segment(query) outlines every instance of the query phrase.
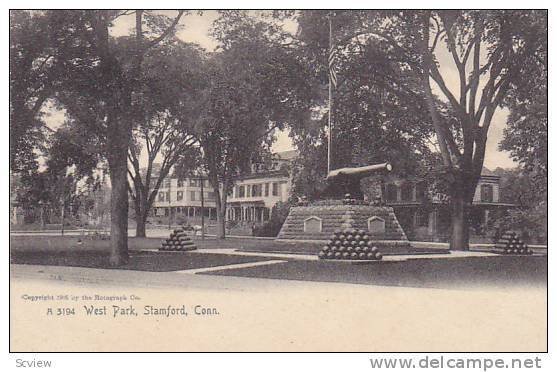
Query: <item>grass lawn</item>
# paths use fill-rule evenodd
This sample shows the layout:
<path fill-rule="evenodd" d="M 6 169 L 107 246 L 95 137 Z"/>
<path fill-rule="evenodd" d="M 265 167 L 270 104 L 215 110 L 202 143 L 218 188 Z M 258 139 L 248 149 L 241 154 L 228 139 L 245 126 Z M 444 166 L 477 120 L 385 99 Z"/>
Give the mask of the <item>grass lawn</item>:
<path fill-rule="evenodd" d="M 34 252 L 41 251 L 53 252 L 72 251 L 109 251 L 109 240 L 93 240 L 89 238 L 84 238 L 82 244 L 79 243 L 80 236 L 10 236 L 10 248 L 11 252 L 19 252 L 30 251 Z M 128 246 L 130 250 L 135 250 L 152 249 L 160 247 L 163 239 L 157 238 L 140 238 L 130 237 L 128 240 Z"/>
<path fill-rule="evenodd" d="M 210 249 L 225 248 L 248 252 L 273 253 L 293 253 L 317 255 L 323 245 L 322 243 L 306 242 L 290 242 L 261 239 L 228 238 L 224 240 L 218 240 L 213 237 L 207 237 L 204 241 L 199 237 L 193 237 L 198 248 Z M 51 252 L 72 251 L 109 251 L 109 240 L 92 240 L 86 237 L 80 245 L 78 236 L 10 236 L 10 247 L 12 252 L 31 251 L 47 251 Z M 152 249 L 158 249 L 164 239 L 160 238 L 143 238 L 129 237 L 128 242 L 129 251 Z M 416 253 L 447 253 L 447 249 L 438 249 L 393 247 L 388 249 L 380 249 L 384 255 L 390 255 Z"/>
<path fill-rule="evenodd" d="M 330 282 L 337 282 L 391 286 L 445 288 L 496 285 L 496 286 L 515 285 L 546 285 L 547 279 L 547 256 L 491 256 L 489 257 L 451 258 L 443 259 L 418 259 L 403 261 L 382 261 L 362 264 L 328 261 L 291 261 L 274 265 L 216 271 L 210 272 L 202 275 L 220 275 L 262 278 Z"/>
<path fill-rule="evenodd" d="M 268 242 L 273 244 L 266 244 L 266 242 L 261 242 L 258 244 L 254 244 L 239 248 L 238 250 L 248 252 L 256 252 L 306 254 L 317 255 L 324 245 L 323 243 L 313 243 L 309 242 L 305 243 L 295 242 L 272 241 Z M 448 253 L 449 249 L 429 248 L 421 248 L 398 246 L 393 246 L 391 247 L 379 248 L 379 249 L 383 255 L 396 255 L 417 254 Z"/>
<path fill-rule="evenodd" d="M 92 240 L 88 238 L 83 239 L 82 244 L 79 244 L 79 236 L 10 236 L 10 248 L 12 252 L 31 251 L 47 251 L 51 252 L 56 251 L 109 251 L 109 240 Z M 225 248 L 252 251 L 268 252 L 275 251 L 283 252 L 290 251 L 300 251 L 304 250 L 309 253 L 318 252 L 322 244 L 310 243 L 288 243 L 268 240 L 228 238 L 224 240 L 218 240 L 213 237 L 207 237 L 204 241 L 199 237 L 192 237 L 198 248 L 211 249 Z M 138 250 L 155 249 L 159 248 L 164 239 L 160 238 L 140 238 L 130 237 L 128 240 L 128 247 L 130 251 Z"/>
<path fill-rule="evenodd" d="M 163 272 L 183 270 L 262 261 L 269 260 L 273 258 L 221 254 L 189 252 L 131 252 L 128 264 L 118 267 L 118 269 L 159 272 Z M 72 266 L 94 268 L 111 268 L 108 263 L 108 255 L 106 252 L 91 250 L 81 250 L 83 251 L 31 252 L 12 252 L 10 262 L 14 264 L 23 264 L 57 266 Z"/>
<path fill-rule="evenodd" d="M 108 268 L 109 241 L 84 239 L 82 244 L 78 244 L 79 236 L 11 236 L 10 241 L 10 262 L 16 264 L 28 264 L 62 266 L 72 266 L 98 268 Z M 273 258 L 192 252 L 149 252 L 140 250 L 159 248 L 163 239 L 157 238 L 129 238 L 128 243 L 130 254 L 130 260 L 128 264 L 118 268 L 123 269 L 146 271 L 173 271 L 233 264 L 263 261 Z M 196 240 L 196 246 L 207 248 L 239 247 L 238 243 L 228 239 L 225 245 L 214 239 L 208 239 L 204 241 Z"/>
<path fill-rule="evenodd" d="M 384 285 L 391 286 L 446 288 L 469 286 L 499 285 L 547 285 L 547 256 L 490 256 L 484 257 L 423 259 L 412 259 L 404 261 L 383 261 L 367 263 L 350 263 L 334 261 L 310 261 L 293 259 L 284 263 L 238 269 L 221 270 L 205 274 L 245 277 Z M 27 264 L 108 268 L 109 241 L 85 239 L 80 245 L 77 236 L 11 236 L 10 241 L 10 262 L 16 264 Z M 270 260 L 275 258 L 196 252 L 155 252 L 141 250 L 159 248 L 163 238 L 129 238 L 130 262 L 119 269 L 164 272 Z M 268 240 L 242 239 L 227 239 L 223 241 L 210 238 L 204 240 L 194 238 L 197 247 L 209 249 L 227 248 L 245 251 L 315 253 L 322 245 L 314 243 L 291 243 Z"/>

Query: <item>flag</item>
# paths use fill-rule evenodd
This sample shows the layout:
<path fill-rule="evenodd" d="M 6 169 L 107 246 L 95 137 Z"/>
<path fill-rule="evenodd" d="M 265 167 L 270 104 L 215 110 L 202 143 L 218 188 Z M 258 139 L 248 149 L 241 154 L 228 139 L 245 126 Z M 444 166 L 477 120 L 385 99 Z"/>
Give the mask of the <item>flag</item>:
<path fill-rule="evenodd" d="M 329 52 L 328 63 L 330 84 L 332 84 L 332 86 L 336 88 L 337 84 L 337 78 L 335 68 L 337 58 L 337 54 L 336 49 L 332 45 Z"/>

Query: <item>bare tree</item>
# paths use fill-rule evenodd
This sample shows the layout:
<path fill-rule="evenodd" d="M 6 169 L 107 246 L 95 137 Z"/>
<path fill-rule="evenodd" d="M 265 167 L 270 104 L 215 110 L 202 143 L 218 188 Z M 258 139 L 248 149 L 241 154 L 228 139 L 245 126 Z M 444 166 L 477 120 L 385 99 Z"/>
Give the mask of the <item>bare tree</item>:
<path fill-rule="evenodd" d="M 166 113 L 158 113 L 149 123 L 136 129 L 135 142 L 128 151 L 128 159 L 132 167 L 128 168 L 129 180 L 129 192 L 134 203 L 136 223 L 136 237 L 146 237 L 146 222 L 150 211 L 163 181 L 169 174 L 172 167 L 178 163 L 195 165 L 197 139 L 192 135 L 182 130 L 175 119 Z M 146 150 L 147 158 L 146 167 L 142 169 L 139 159 L 139 154 L 142 149 Z M 155 160 L 160 156 L 161 160 L 160 168 L 154 169 Z"/>

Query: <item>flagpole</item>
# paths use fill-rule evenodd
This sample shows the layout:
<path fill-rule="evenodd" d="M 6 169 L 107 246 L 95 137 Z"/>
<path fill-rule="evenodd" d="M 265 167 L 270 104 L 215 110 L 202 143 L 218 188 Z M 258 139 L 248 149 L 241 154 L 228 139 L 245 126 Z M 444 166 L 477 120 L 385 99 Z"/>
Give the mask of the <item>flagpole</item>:
<path fill-rule="evenodd" d="M 330 70 L 331 66 L 328 64 L 328 95 L 329 93 L 328 100 L 328 127 L 329 131 L 328 136 L 328 163 L 327 161 L 328 166 L 328 170 L 327 174 L 329 174 L 331 170 L 331 162 L 332 140 L 332 87 L 331 74 Z M 329 46 L 328 61 L 329 63 L 329 57 L 332 51 L 332 17 L 330 12 L 329 14 Z"/>

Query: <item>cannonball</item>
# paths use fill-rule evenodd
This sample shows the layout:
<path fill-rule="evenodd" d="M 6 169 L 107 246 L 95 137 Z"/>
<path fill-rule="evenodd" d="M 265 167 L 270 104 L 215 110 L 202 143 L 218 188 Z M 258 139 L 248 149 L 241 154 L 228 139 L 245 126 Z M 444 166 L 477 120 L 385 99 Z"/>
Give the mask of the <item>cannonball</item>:
<path fill-rule="evenodd" d="M 359 247 L 355 247 L 354 251 L 357 253 L 358 253 L 362 252 L 362 248 L 358 246 Z"/>
<path fill-rule="evenodd" d="M 334 255 L 334 257 L 338 259 L 339 258 L 341 258 L 342 253 L 340 252 L 335 252 Z"/>
<path fill-rule="evenodd" d="M 347 247 L 351 245 L 350 242 L 351 241 L 345 240 L 342 242 L 342 246 L 343 246 Z"/>
<path fill-rule="evenodd" d="M 375 255 L 375 259 L 380 260 L 382 260 L 383 256 L 380 252 L 377 252 Z"/>
<path fill-rule="evenodd" d="M 369 235 L 365 234 L 362 235 L 362 240 L 366 241 L 366 243 L 369 239 Z"/>
<path fill-rule="evenodd" d="M 363 248 L 366 247 L 366 242 L 362 240 L 361 239 L 358 243 L 359 246 Z"/>
<path fill-rule="evenodd" d="M 331 251 L 327 253 L 327 258 L 334 258 L 334 252 Z"/>
<path fill-rule="evenodd" d="M 375 254 L 371 252 L 370 252 L 366 254 L 367 259 L 375 259 Z"/>
<path fill-rule="evenodd" d="M 322 249 L 323 252 L 327 252 L 331 251 L 332 248 L 329 246 L 324 246 Z"/>
<path fill-rule="evenodd" d="M 359 254 L 354 252 L 353 253 L 352 252 L 350 256 L 351 258 L 352 259 L 357 259 L 358 255 Z"/>
<path fill-rule="evenodd" d="M 326 257 L 327 253 L 322 251 L 320 252 L 319 252 L 318 256 L 320 259 L 324 259 Z"/>
<path fill-rule="evenodd" d="M 354 252 L 354 247 L 350 246 L 348 247 L 347 248 L 347 252 Z"/>
<path fill-rule="evenodd" d="M 376 253 L 380 252 L 379 251 L 377 247 L 376 246 L 372 246 L 371 248 L 371 252 Z"/>
<path fill-rule="evenodd" d="M 354 240 L 359 241 L 360 241 L 362 237 L 360 236 L 362 235 L 357 234 L 355 235 L 354 236 Z"/>
<path fill-rule="evenodd" d="M 353 231 L 349 228 L 347 228 L 343 230 L 344 235 L 348 235 L 352 233 L 350 232 Z"/>
<path fill-rule="evenodd" d="M 368 253 L 372 250 L 367 246 L 365 246 L 362 248 L 363 252 Z"/>
<path fill-rule="evenodd" d="M 358 241 L 354 240 L 352 241 L 351 242 L 351 246 L 356 247 L 358 246 Z"/>
<path fill-rule="evenodd" d="M 359 258 L 360 259 L 365 259 L 367 255 L 366 254 L 366 253 L 361 252 L 361 254 L 360 252 L 358 256 Z"/>
<path fill-rule="evenodd" d="M 366 242 L 366 245 L 371 248 L 373 247 L 375 243 L 369 240 Z"/>
<path fill-rule="evenodd" d="M 354 240 L 354 236 L 350 234 L 346 236 L 346 240 L 350 241 Z"/>
<path fill-rule="evenodd" d="M 350 255 L 351 254 L 347 252 L 343 252 L 342 254 L 342 258 L 345 259 L 349 259 Z"/>
<path fill-rule="evenodd" d="M 347 247 L 341 246 L 336 249 L 341 252 L 345 252 L 347 249 Z"/>
<path fill-rule="evenodd" d="M 344 234 L 340 234 L 338 238 L 340 238 L 338 239 L 342 241 L 346 240 L 346 235 Z"/>

